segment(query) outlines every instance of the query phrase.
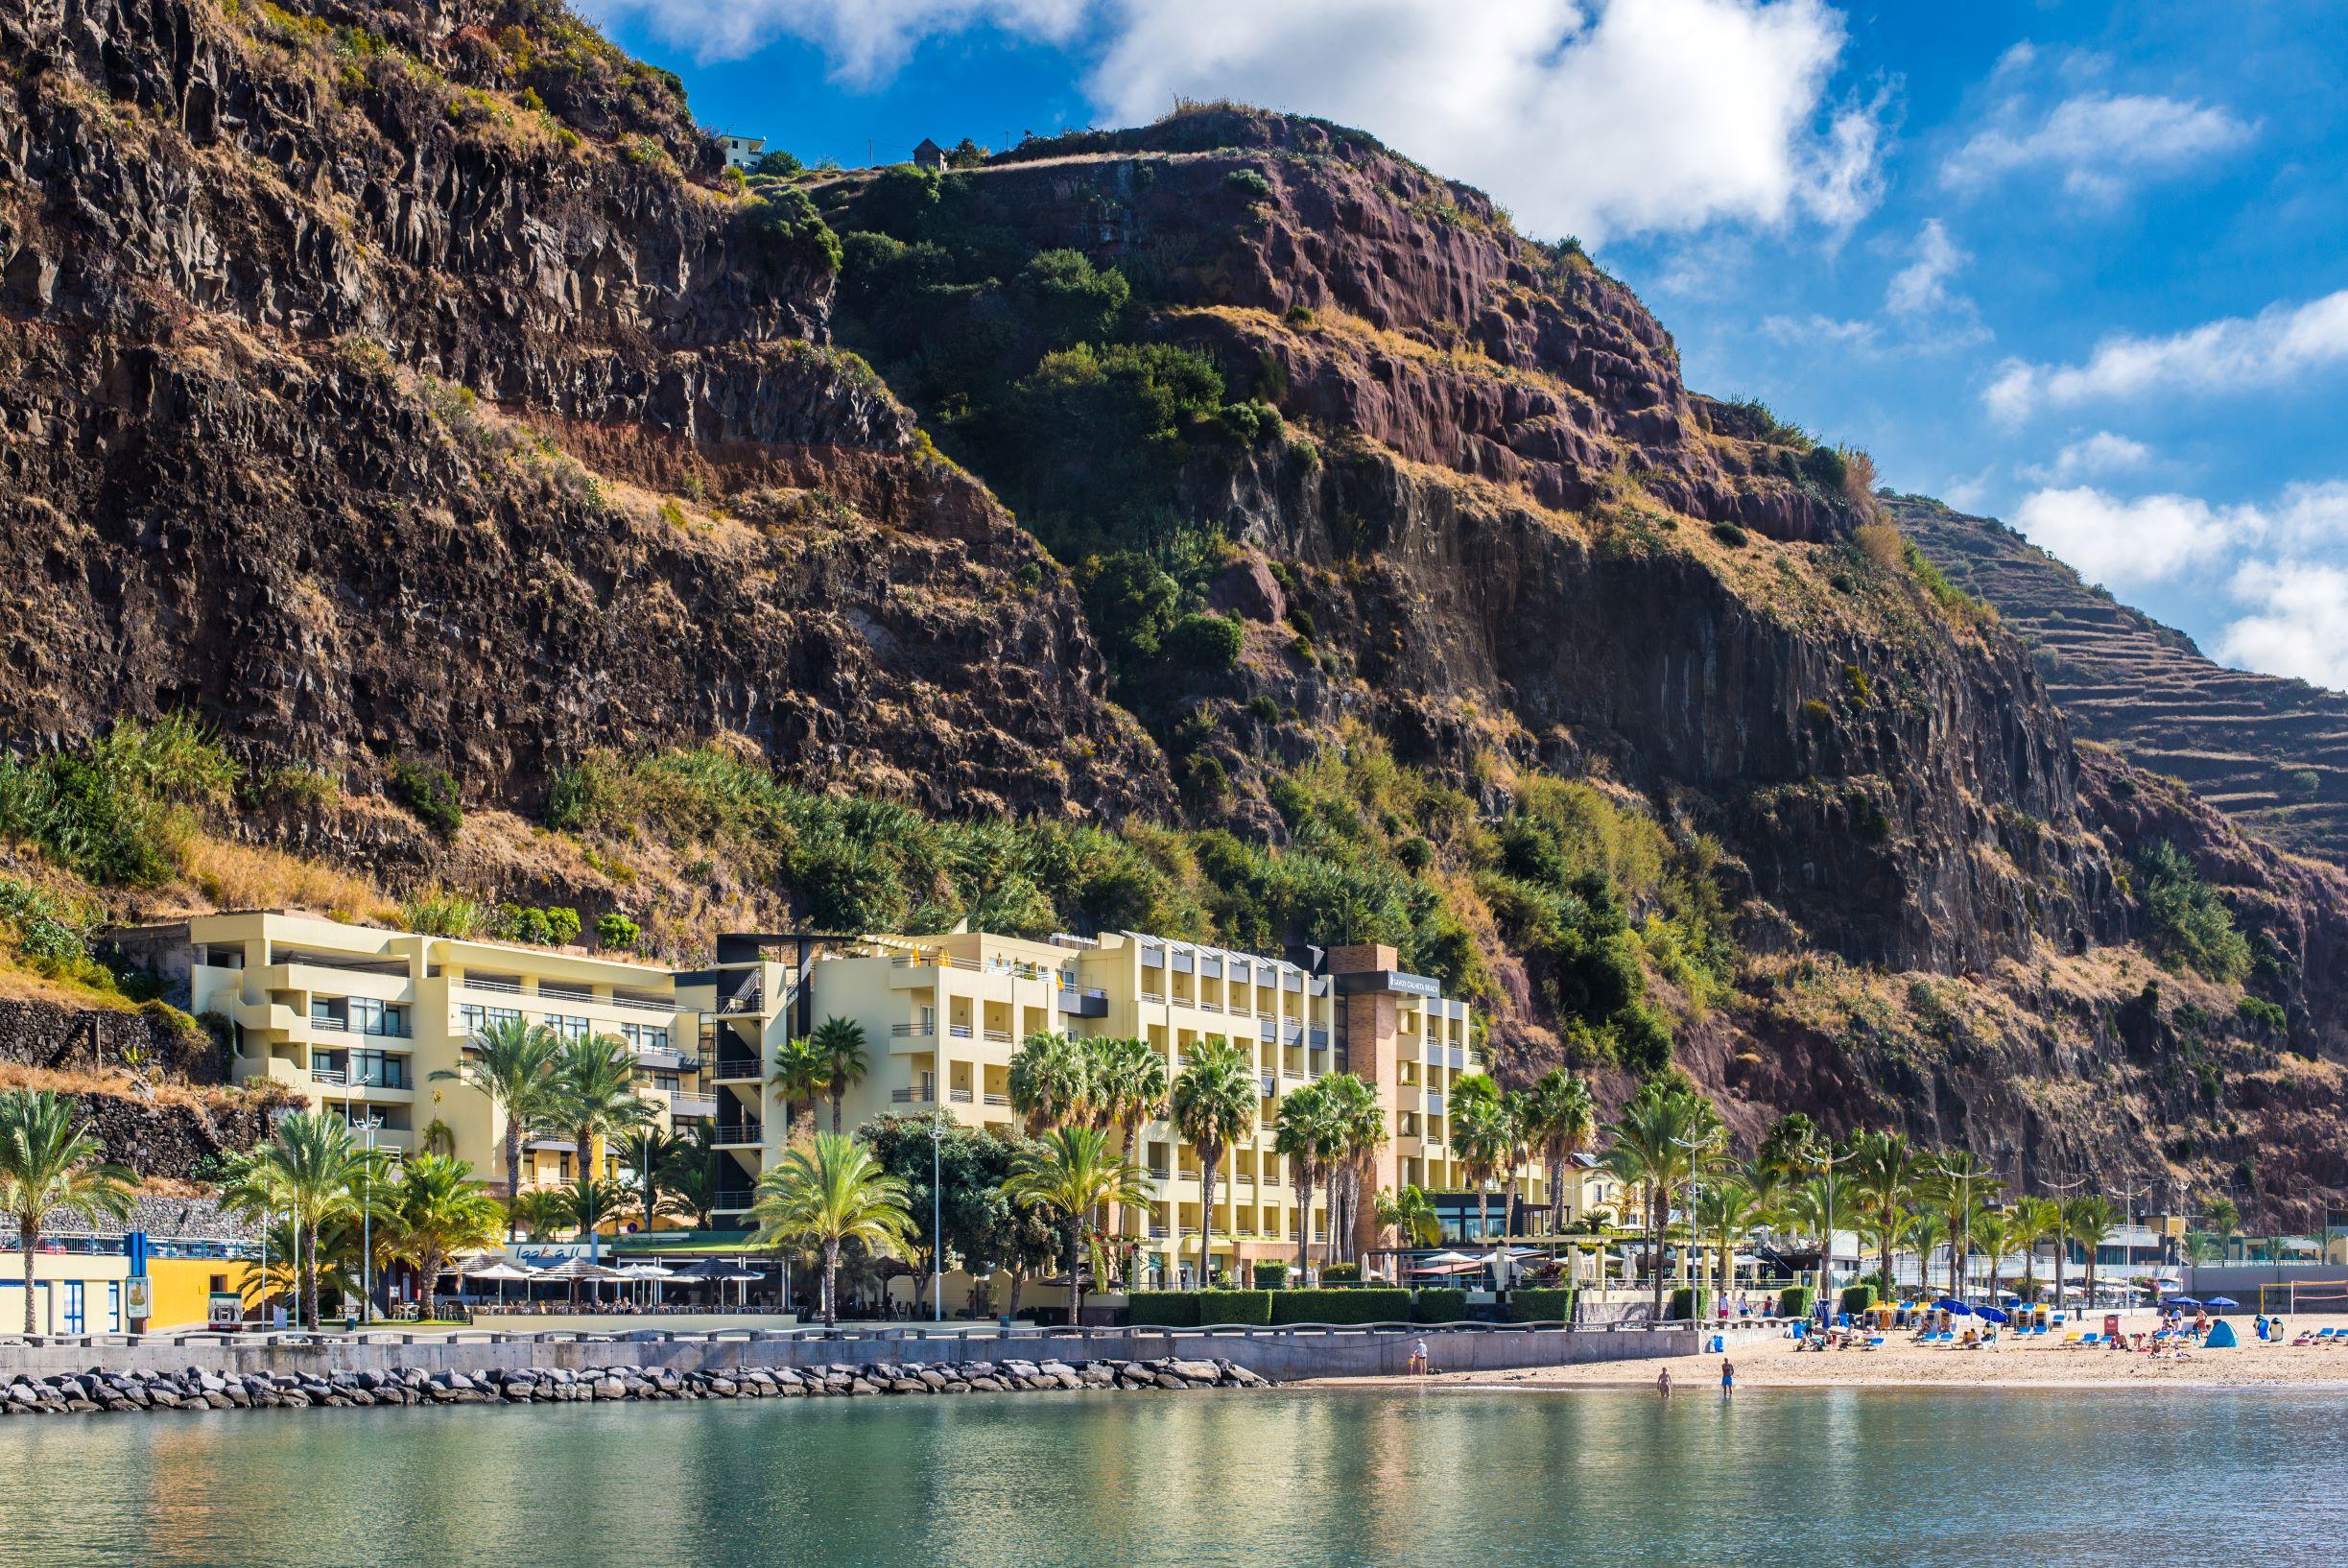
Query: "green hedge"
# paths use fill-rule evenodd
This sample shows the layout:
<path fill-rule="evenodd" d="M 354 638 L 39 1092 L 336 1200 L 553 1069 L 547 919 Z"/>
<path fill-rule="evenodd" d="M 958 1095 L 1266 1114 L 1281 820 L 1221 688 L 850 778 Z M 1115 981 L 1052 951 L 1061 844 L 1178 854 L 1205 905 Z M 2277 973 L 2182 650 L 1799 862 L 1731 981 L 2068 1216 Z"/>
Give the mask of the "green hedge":
<path fill-rule="evenodd" d="M 1128 1325 L 1136 1327 L 1197 1327 L 1200 1321 L 1199 1293 L 1168 1291 L 1133 1292 L 1128 1298 Z"/>
<path fill-rule="evenodd" d="M 1334 1263 L 1323 1270 L 1320 1277 L 1326 1283 L 1358 1282 L 1361 1278 L 1361 1266 L 1357 1263 Z"/>
<path fill-rule="evenodd" d="M 1705 1316 L 1709 1295 L 1707 1287 L 1676 1287 L 1670 1295 L 1667 1310 L 1667 1319 L 1673 1320 L 1696 1320 Z"/>
<path fill-rule="evenodd" d="M 1234 1325 L 1264 1326 L 1271 1322 L 1272 1295 L 1269 1290 L 1212 1290 L 1196 1293 L 1197 1307 L 1194 1321 L 1201 1325 Z"/>
<path fill-rule="evenodd" d="M 1407 1321 L 1411 1318 L 1412 1298 L 1411 1291 L 1397 1288 L 1350 1288 L 1342 1289 L 1286 1289 L 1271 1295 L 1271 1321 L 1276 1324 L 1298 1323 L 1352 1323 Z"/>
<path fill-rule="evenodd" d="M 1252 1270 L 1254 1288 L 1260 1291 L 1279 1290 L 1285 1287 L 1289 1265 L 1282 1263 L 1257 1263 Z"/>
<path fill-rule="evenodd" d="M 1412 1301 L 1411 1316 L 1413 1321 L 1425 1323 L 1443 1323 L 1463 1320 L 1467 1316 L 1467 1294 L 1462 1288 L 1424 1288 L 1417 1291 Z"/>
<path fill-rule="evenodd" d="M 1814 1292 L 1808 1286 L 1795 1286 L 1783 1289 L 1779 1300 L 1779 1316 L 1791 1319 L 1806 1319 L 1811 1315 L 1814 1301 Z"/>
<path fill-rule="evenodd" d="M 1510 1291 L 1507 1305 L 1511 1319 L 1519 1322 L 1541 1321 L 1570 1321 L 1572 1313 L 1573 1291 L 1566 1288 L 1540 1288 L 1521 1287 Z"/>
<path fill-rule="evenodd" d="M 1874 1306 L 1876 1301 L 1876 1289 L 1872 1283 L 1862 1283 L 1845 1287 L 1841 1294 L 1840 1300 L 1841 1310 L 1854 1314 L 1865 1311 Z"/>

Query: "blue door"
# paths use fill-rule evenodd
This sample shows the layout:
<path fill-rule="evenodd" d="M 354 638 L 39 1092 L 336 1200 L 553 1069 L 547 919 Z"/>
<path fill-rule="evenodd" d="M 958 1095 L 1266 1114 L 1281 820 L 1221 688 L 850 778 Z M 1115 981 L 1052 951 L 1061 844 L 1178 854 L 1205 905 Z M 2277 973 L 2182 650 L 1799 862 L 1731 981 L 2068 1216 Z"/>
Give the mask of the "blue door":
<path fill-rule="evenodd" d="M 66 1335 L 80 1335 L 85 1333 L 85 1284 L 80 1281 L 63 1281 L 64 1307 L 61 1330 Z"/>

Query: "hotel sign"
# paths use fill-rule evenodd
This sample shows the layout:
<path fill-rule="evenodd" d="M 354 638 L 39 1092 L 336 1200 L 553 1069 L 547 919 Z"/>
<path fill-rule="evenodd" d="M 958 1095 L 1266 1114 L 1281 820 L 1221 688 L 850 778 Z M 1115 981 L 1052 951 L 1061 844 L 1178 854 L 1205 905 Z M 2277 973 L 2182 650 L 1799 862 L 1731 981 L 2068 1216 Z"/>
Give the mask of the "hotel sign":
<path fill-rule="evenodd" d="M 1432 999 L 1441 996 L 1440 983 L 1433 979 L 1396 970 L 1380 970 L 1342 974 L 1336 976 L 1337 989 L 1341 995 L 1364 991 L 1381 991 Z"/>

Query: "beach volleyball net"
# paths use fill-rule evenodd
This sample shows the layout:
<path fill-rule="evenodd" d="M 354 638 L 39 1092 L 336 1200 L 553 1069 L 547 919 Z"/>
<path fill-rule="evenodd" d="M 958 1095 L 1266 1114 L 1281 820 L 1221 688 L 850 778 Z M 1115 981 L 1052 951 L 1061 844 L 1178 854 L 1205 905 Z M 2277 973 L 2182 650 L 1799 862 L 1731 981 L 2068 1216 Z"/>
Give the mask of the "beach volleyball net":
<path fill-rule="evenodd" d="M 2348 1316 L 2348 1278 L 2320 1281 L 2300 1281 L 2262 1286 L 2262 1310 L 2267 1313 L 2279 1313 Z"/>

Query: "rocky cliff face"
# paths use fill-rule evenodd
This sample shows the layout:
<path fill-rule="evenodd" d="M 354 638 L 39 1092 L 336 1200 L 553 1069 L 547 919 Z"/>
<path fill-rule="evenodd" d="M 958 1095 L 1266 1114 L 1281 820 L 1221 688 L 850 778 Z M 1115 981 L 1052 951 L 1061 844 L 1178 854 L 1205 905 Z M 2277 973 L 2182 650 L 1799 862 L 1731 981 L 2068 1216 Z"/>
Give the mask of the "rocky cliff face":
<path fill-rule="evenodd" d="M 2109 865 L 2076 812 L 2074 766 L 2063 724 L 2013 645 L 1960 622 L 1852 543 L 1873 504 L 1843 464 L 1756 411 L 1689 392 L 1671 338 L 1630 293 L 1574 249 L 1531 245 L 1478 192 L 1441 180 L 1352 131 L 1287 117 L 1210 109 L 1145 130 L 1060 138 L 958 176 L 959 226 L 1129 271 L 1153 337 L 1204 351 L 1232 390 L 1269 403 L 1313 441 L 1199 455 L 1183 476 L 1182 507 L 1300 578 L 1294 599 L 1329 656 L 1300 657 L 1270 626 L 1242 677 L 1156 694 L 1161 739 L 1203 708 L 1227 739 L 1205 747 L 1229 774 L 1317 744 L 1333 716 L 1364 713 L 1414 761 L 1462 773 L 1480 753 L 1616 778 L 1676 807 L 1740 851 L 1752 893 L 1771 907 L 1753 926 L 1765 944 L 1822 944 L 1856 961 L 1958 972 L 2049 940 L 2075 950 L 2120 929 Z M 1299 723 L 1266 734 L 1245 704 L 1267 695 Z M 1268 805 L 1242 799 L 1232 816 L 1255 832 L 1278 830 Z M 863 213 L 851 178 L 826 202 L 844 226 Z"/>
<path fill-rule="evenodd" d="M 829 264 L 722 181 L 675 88 L 551 8 L 529 4 L 270 8 L 67 1 L 0 17 L 12 112 L 0 121 L 0 381 L 11 389 L 0 444 L 0 549 L 8 557 L 5 728 L 20 744 L 86 734 L 115 715 L 189 705 L 219 721 L 249 753 L 371 777 L 394 753 L 447 762 L 477 798 L 528 800 L 584 744 L 639 745 L 733 731 L 809 777 L 883 779 L 942 809 L 1130 810 L 1165 799 L 1163 771 L 1105 703 L 1099 658 L 1060 577 L 982 489 L 924 454 L 906 413 L 861 365 L 823 344 Z"/>
<path fill-rule="evenodd" d="M 1968 516 L 1923 498 L 1900 498 L 1890 505 L 1901 525 L 1947 573 L 1997 606 L 2028 649 L 2033 664 L 2080 734 L 2113 744 L 2145 768 L 2179 778 L 2245 827 L 2289 849 L 2348 865 L 2348 696 L 2304 682 L 2225 668 L 2207 658 L 2189 637 L 2085 585 L 2076 573 L 1993 519 Z"/>
<path fill-rule="evenodd" d="M 1730 1002 L 1680 1009 L 1679 1056 L 1747 1134 L 1796 1107 L 1839 1128 L 1892 1124 L 2059 1178 L 2083 1170 L 2273 1194 L 2341 1178 L 2323 1155 L 2271 1154 L 2342 1096 L 2339 878 L 2266 849 L 2161 782 L 2076 748 L 2023 646 L 1901 552 L 1857 463 L 1744 406 L 1690 392 L 1665 329 L 1576 249 L 1525 241 L 1488 202 L 1334 126 L 1225 109 L 1038 145 L 948 178 L 961 240 L 1001 277 L 934 276 L 962 256 L 889 235 L 859 251 L 881 181 L 866 172 L 749 191 L 723 177 L 671 82 L 620 57 L 548 0 L 319 0 L 288 10 L 201 0 L 48 0 L 0 15 L 0 738 L 21 749 L 85 739 L 117 716 L 195 708 L 253 764 L 318 767 L 368 795 L 395 757 L 446 763 L 475 804 L 535 816 L 553 772 L 596 746 L 626 752 L 724 737 L 799 780 L 964 815 L 1210 824 L 1278 841 L 1277 772 L 1364 726 L 1498 812 L 1527 767 L 1599 779 L 1691 842 L 1709 834 L 1746 962 Z M 1209 368 L 1225 402 L 1172 440 L 1133 551 L 1185 558 L 1177 592 L 1241 619 L 1236 660 L 1137 659 L 1112 681 L 1100 646 L 1125 632 L 1081 544 L 1053 556 L 996 500 L 1034 482 L 1009 460 L 1055 434 L 1032 424 L 973 436 L 972 393 L 1033 371 L 1042 353 L 1020 295 L 1098 278 L 1116 271 L 1118 344 Z M 675 882 L 679 927 L 787 906 L 789 889 L 729 887 L 697 844 L 630 844 L 626 863 L 492 810 L 451 845 L 386 807 L 254 808 L 238 829 L 413 882 L 610 909 L 638 875 Z M 2153 841 L 2176 843 L 2260 938 L 2257 999 L 2287 1010 L 2280 1033 L 2232 986 L 2155 969 L 2124 867 Z M 888 246 L 984 355 L 957 385 L 940 341 L 892 389 L 851 349 L 885 336 L 838 301 Z M 1494 954 L 1502 1062 L 1536 1070 L 1558 1043 L 1507 955 Z M 1026 511 L 1055 549 L 1111 525 Z"/>

